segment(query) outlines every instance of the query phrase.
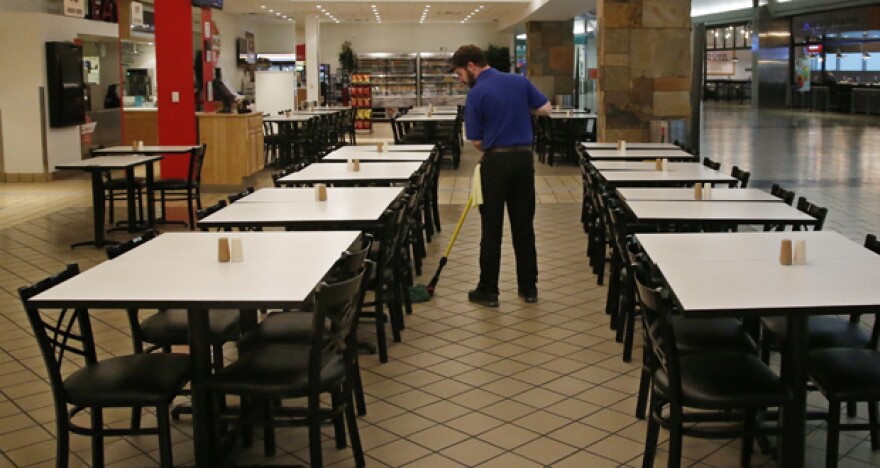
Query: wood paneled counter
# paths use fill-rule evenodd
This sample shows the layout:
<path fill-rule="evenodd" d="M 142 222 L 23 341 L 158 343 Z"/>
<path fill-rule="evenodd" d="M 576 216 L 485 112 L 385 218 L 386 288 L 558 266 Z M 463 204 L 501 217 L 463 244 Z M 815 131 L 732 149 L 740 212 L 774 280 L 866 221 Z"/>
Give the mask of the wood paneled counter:
<path fill-rule="evenodd" d="M 208 185 L 243 186 L 245 178 L 250 176 L 261 170 L 264 166 L 262 116 L 258 113 L 239 114 L 197 113 L 199 134 L 199 142 L 207 145 L 206 159 L 202 171 L 202 183 Z"/>

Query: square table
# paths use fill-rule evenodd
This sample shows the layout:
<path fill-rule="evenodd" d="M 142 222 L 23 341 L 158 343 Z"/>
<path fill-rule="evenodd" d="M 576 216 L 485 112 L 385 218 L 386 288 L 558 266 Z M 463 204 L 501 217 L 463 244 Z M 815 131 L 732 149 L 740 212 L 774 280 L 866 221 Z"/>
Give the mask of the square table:
<path fill-rule="evenodd" d="M 279 147 L 279 161 L 281 165 L 287 165 L 293 161 L 291 154 L 293 143 L 301 129 L 302 125 L 317 117 L 314 115 L 292 113 L 290 116 L 278 115 L 263 117 L 263 122 L 275 123 L 278 127 L 278 134 L 281 140 Z"/>
<path fill-rule="evenodd" d="M 617 170 L 599 171 L 600 176 L 608 183 L 616 187 L 649 186 L 674 186 L 691 185 L 698 183 L 726 184 L 734 186 L 738 183 L 737 178 L 706 167 L 701 164 L 692 164 L 686 169 L 671 171 L 623 171 Z"/>
<path fill-rule="evenodd" d="M 835 233 L 811 231 L 803 232 L 673 234 L 637 234 L 637 239 L 649 258 L 660 270 L 684 316 L 689 318 L 782 316 L 787 318 L 787 339 L 782 354 L 782 377 L 793 393 L 793 399 L 783 406 L 781 415 L 780 462 L 787 467 L 801 467 L 805 465 L 807 319 L 809 315 L 861 313 L 874 312 L 880 304 L 880 288 L 876 287 L 876 272 L 880 270 L 880 256 Z M 807 265 L 779 265 L 779 248 L 781 239 L 807 240 Z"/>
<path fill-rule="evenodd" d="M 120 169 L 124 170 L 128 184 L 127 195 L 127 207 L 130 231 L 136 230 L 135 219 L 134 168 L 141 165 L 146 165 L 146 182 L 148 210 L 148 225 L 152 226 L 155 221 L 155 212 L 152 189 L 154 174 L 153 163 L 164 158 L 160 155 L 145 156 L 139 155 L 129 155 L 127 156 L 100 156 L 84 160 L 56 165 L 55 169 L 72 170 L 82 170 L 90 173 L 92 190 L 94 240 L 80 242 L 72 244 L 71 248 L 86 245 L 92 245 L 99 248 L 119 243 L 115 241 L 109 241 L 105 239 L 103 227 L 104 221 L 104 193 L 102 175 L 105 171 Z"/>
<path fill-rule="evenodd" d="M 640 223 L 664 226 L 681 224 L 703 227 L 724 227 L 732 225 L 765 224 L 803 226 L 817 224 L 816 219 L 784 203 L 749 202 L 733 201 L 722 203 L 711 201 L 693 201 L 685 203 L 680 201 L 641 201 L 625 200 L 625 204 Z"/>
<path fill-rule="evenodd" d="M 620 188 L 616 191 L 624 201 L 694 201 L 694 188 Z M 783 200 L 759 189 L 745 188 L 727 188 L 721 187 L 712 189 L 710 199 L 701 201 L 726 202 L 730 201 L 755 202 L 783 202 Z"/>
<path fill-rule="evenodd" d="M 582 112 L 574 112 L 570 115 L 565 111 L 553 111 L 549 117 L 554 120 L 565 119 L 574 119 L 578 120 L 585 119 L 596 119 L 598 118 L 597 114 Z"/>
<path fill-rule="evenodd" d="M 362 162 L 424 162 L 431 158 L 432 150 L 422 151 L 388 151 L 378 152 L 376 147 L 362 147 L 350 146 L 342 148 L 356 148 L 349 150 L 342 150 L 341 148 L 326 155 L 319 161 L 324 162 L 346 162 L 351 159 L 356 159 Z"/>
<path fill-rule="evenodd" d="M 438 122 L 455 122 L 457 118 L 457 114 L 437 114 L 435 113 L 430 116 L 426 114 L 406 114 L 398 117 L 391 122 L 393 126 L 395 122 L 408 123 L 420 123 L 425 125 L 425 139 L 430 142 L 434 142 Z"/>
<path fill-rule="evenodd" d="M 316 201 L 314 188 L 268 188 L 259 190 L 199 221 L 199 227 L 217 228 L 282 227 L 289 230 L 298 229 L 352 229 L 373 231 L 381 227 L 381 218 L 390 205 L 403 193 L 403 187 L 328 187 L 326 201 Z"/>
<path fill-rule="evenodd" d="M 413 162 L 391 162 L 382 164 L 363 164 L 358 172 L 349 171 L 347 165 L 339 164 L 312 164 L 299 171 L 277 179 L 278 184 L 286 185 L 323 183 L 339 185 L 349 185 L 378 183 L 382 184 L 407 182 L 421 167 L 423 163 Z"/>
<path fill-rule="evenodd" d="M 669 143 L 643 142 L 627 142 L 626 144 L 627 150 L 643 150 L 647 149 L 654 150 L 663 149 L 676 150 L 681 148 L 675 144 Z M 585 150 L 597 150 L 604 149 L 617 150 L 617 142 L 582 142 L 581 145 Z"/>
<path fill-rule="evenodd" d="M 221 466 L 221 450 L 215 417 L 214 397 L 206 384 L 211 374 L 211 357 L 207 311 L 212 308 L 235 308 L 252 311 L 263 308 L 279 308 L 286 309 L 299 307 L 341 255 L 357 239 L 358 232 L 297 233 L 293 232 L 263 233 L 242 232 L 238 233 L 193 233 L 165 234 L 116 259 L 104 262 L 29 300 L 32 306 L 48 308 L 78 307 L 96 309 L 183 308 L 188 310 L 190 350 L 193 372 L 191 384 L 192 390 L 194 437 L 196 465 L 203 467 Z M 220 236 L 242 238 L 244 262 L 221 263 L 217 261 L 217 240 Z"/>
<path fill-rule="evenodd" d="M 199 149 L 201 145 L 160 145 L 146 146 L 136 149 L 131 146 L 123 146 L 121 145 L 91 150 L 92 154 L 99 156 L 104 155 L 133 155 L 137 154 L 144 155 L 169 154 L 178 154 L 193 153 Z"/>
<path fill-rule="evenodd" d="M 688 159 L 696 161 L 698 160 L 696 156 L 677 148 L 659 149 L 648 148 L 640 149 L 631 149 L 628 143 L 627 148 L 624 152 L 616 149 L 590 149 L 586 150 L 589 160 L 626 161 L 626 160 L 641 161 L 656 159 Z"/>

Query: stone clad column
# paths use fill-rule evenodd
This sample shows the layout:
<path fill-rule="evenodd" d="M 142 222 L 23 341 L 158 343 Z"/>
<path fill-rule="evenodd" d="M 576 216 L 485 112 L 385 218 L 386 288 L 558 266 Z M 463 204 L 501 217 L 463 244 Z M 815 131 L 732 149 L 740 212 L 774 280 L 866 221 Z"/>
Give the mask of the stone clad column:
<path fill-rule="evenodd" d="M 637 142 L 648 141 L 650 121 L 654 119 L 690 119 L 691 46 L 690 27 L 691 0 L 598 0 L 598 60 L 599 72 L 598 87 L 599 141 L 615 141 L 621 139 Z"/>
<path fill-rule="evenodd" d="M 572 95 L 574 88 L 573 70 L 574 52 L 573 20 L 566 21 L 526 22 L 526 30 L 527 78 L 555 105 L 555 95 Z"/>

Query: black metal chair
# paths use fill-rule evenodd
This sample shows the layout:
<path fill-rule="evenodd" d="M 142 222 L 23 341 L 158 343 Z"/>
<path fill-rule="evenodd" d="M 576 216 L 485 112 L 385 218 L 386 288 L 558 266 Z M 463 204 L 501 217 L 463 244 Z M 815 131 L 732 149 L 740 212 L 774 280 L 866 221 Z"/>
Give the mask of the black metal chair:
<path fill-rule="evenodd" d="M 248 195 L 252 194 L 254 191 L 254 187 L 247 187 L 242 191 L 237 193 L 231 194 L 227 197 L 229 204 L 233 203 Z"/>
<path fill-rule="evenodd" d="M 669 468 L 678 468 L 681 463 L 683 435 L 706 438 L 725 438 L 742 437 L 741 466 L 749 466 L 753 447 L 754 436 L 766 432 L 757 421 L 757 414 L 762 408 L 779 407 L 792 396 L 779 377 L 753 354 L 735 351 L 721 351 L 684 355 L 680 355 L 676 340 L 675 328 L 672 324 L 668 299 L 662 289 L 649 286 L 643 271 L 637 273 L 635 280 L 642 311 L 643 323 L 647 340 L 645 344 L 657 365 L 653 371 L 650 410 L 642 467 L 647 468 L 653 467 L 660 426 L 668 427 L 670 431 L 668 462 Z M 729 423 L 740 422 L 740 427 L 729 428 Z M 664 408 L 668 408 L 668 413 L 664 414 Z"/>
<path fill-rule="evenodd" d="M 315 294 L 315 309 L 312 315 L 312 330 L 307 342 L 298 344 L 275 344 L 262 347 L 244 355 L 215 375 L 209 383 L 212 389 L 222 394 L 239 395 L 242 400 L 241 412 L 231 415 L 220 415 L 219 419 L 244 425 L 263 425 L 266 448 L 269 456 L 274 452 L 274 426 L 306 425 L 309 430 L 310 467 L 323 467 L 321 422 L 329 420 L 333 422 L 337 448 L 346 448 L 346 424 L 356 466 L 365 466 L 354 407 L 351 374 L 357 348 L 356 335 L 357 304 L 362 293 L 361 285 L 364 275 L 363 270 L 351 279 L 332 284 L 320 283 Z M 279 399 L 307 398 L 307 408 L 280 407 Z M 322 408 L 320 396 L 327 393 L 331 396 L 329 408 Z M 258 401 L 262 411 L 256 412 L 250 410 Z"/>
<path fill-rule="evenodd" d="M 198 210 L 202 209 L 200 189 L 201 173 L 206 153 L 206 145 L 204 144 L 190 154 L 187 177 L 183 179 L 171 178 L 158 180 L 153 183 L 153 189 L 159 193 L 163 219 L 167 223 L 166 201 L 187 201 L 188 218 L 190 230 L 194 230 L 194 211 L 193 204 L 194 200 Z"/>
<path fill-rule="evenodd" d="M 749 171 L 745 171 L 741 169 L 737 166 L 733 166 L 731 172 L 731 176 L 737 179 L 738 181 L 739 188 L 747 188 L 748 184 L 751 174 Z"/>
<path fill-rule="evenodd" d="M 48 313 L 28 304 L 29 299 L 77 275 L 79 271 L 77 264 L 71 264 L 62 272 L 30 286 L 20 288 L 18 292 L 42 354 L 47 371 L 55 405 L 56 433 L 56 467 L 67 467 L 69 458 L 69 433 L 88 435 L 92 440 L 92 466 L 104 466 L 104 436 L 157 435 L 159 440 L 161 467 L 173 467 L 169 414 L 169 406 L 189 379 L 189 356 L 168 353 L 154 354 L 135 354 L 98 360 L 88 310 L 83 308 L 54 310 Z M 157 426 L 153 428 L 132 427 L 127 429 L 104 428 L 103 409 L 121 407 L 152 407 L 156 409 Z M 73 423 L 74 417 L 87 408 L 90 412 L 90 427 L 84 427 Z M 72 356 L 80 356 L 84 362 L 78 369 Z"/>
<path fill-rule="evenodd" d="M 813 231 L 821 231 L 828 214 L 828 209 L 814 204 L 810 202 L 804 197 L 799 197 L 797 203 L 796 208 L 800 211 L 816 219 L 817 223 L 813 227 Z M 807 230 L 806 226 L 795 226 L 793 230 Z"/>
<path fill-rule="evenodd" d="M 721 164 L 722 163 L 714 161 L 707 157 L 704 157 L 702 161 L 703 165 L 711 169 L 716 170 L 720 170 Z M 690 153 L 691 151 L 688 149 L 685 150 Z"/>
<path fill-rule="evenodd" d="M 793 206 L 795 194 L 795 192 L 784 189 L 778 184 L 774 183 L 771 187 L 770 194 L 781 199 L 788 205 Z M 763 231 L 785 231 L 785 225 L 765 224 Z"/>

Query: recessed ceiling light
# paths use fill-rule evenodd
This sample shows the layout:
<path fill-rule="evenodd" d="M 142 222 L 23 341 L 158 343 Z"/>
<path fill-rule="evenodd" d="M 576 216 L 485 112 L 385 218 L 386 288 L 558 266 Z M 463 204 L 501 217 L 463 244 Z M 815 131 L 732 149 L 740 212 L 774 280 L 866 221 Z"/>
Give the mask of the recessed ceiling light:
<path fill-rule="evenodd" d="M 267 10 L 271 13 L 274 13 L 274 10 L 272 9 Z"/>
<path fill-rule="evenodd" d="M 279 12 L 274 13 L 277 15 L 275 16 L 281 16 L 281 13 Z"/>
<path fill-rule="evenodd" d="M 288 21 L 292 22 L 293 20 L 293 18 L 288 18 Z"/>
<path fill-rule="evenodd" d="M 261 5 L 261 9 L 265 9 L 267 8 L 266 5 Z"/>

